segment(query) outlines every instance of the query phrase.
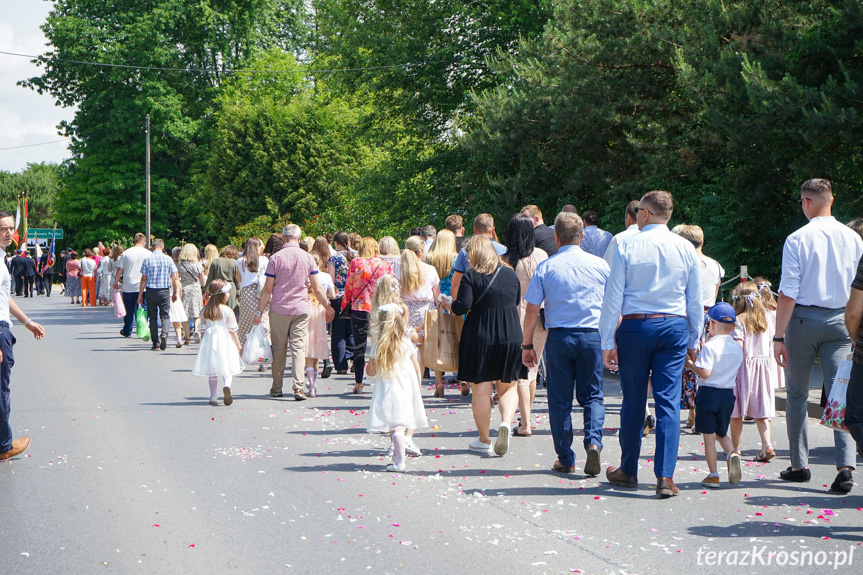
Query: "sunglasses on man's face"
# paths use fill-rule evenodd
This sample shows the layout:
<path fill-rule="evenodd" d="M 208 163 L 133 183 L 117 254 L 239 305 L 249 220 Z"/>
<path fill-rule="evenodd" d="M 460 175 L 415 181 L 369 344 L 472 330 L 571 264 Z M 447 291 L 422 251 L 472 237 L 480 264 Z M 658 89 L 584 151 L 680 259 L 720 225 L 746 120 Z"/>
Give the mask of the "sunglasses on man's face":
<path fill-rule="evenodd" d="M 640 207 L 636 207 L 635 209 L 636 213 L 643 210 L 652 215 L 653 215 L 653 212 L 652 212 L 646 208 Z"/>

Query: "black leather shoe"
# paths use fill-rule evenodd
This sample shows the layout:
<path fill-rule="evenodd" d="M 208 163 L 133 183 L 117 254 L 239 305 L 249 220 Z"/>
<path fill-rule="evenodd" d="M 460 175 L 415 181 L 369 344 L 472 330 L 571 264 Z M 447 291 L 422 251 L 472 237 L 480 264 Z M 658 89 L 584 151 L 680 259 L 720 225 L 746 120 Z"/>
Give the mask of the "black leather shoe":
<path fill-rule="evenodd" d="M 811 478 L 811 473 L 809 469 L 795 470 L 791 467 L 789 467 L 785 470 L 780 472 L 780 478 L 786 481 L 797 482 L 809 482 Z"/>
<path fill-rule="evenodd" d="M 840 471 L 829 489 L 832 491 L 843 493 L 849 493 L 853 486 L 852 472 L 846 469 Z"/>
<path fill-rule="evenodd" d="M 166 349 L 167 343 L 167 336 L 163 333 L 160 338 L 160 340 L 159 349 L 163 351 Z"/>

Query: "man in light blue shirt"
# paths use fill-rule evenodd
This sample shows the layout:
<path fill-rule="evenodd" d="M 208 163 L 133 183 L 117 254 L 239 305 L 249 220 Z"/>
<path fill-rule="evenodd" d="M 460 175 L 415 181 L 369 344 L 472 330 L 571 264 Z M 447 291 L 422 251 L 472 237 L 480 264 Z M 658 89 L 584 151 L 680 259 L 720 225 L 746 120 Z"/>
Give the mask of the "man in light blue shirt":
<path fill-rule="evenodd" d="M 703 317 L 699 265 L 696 253 L 690 242 L 670 232 L 667 225 L 674 209 L 671 193 L 653 190 L 642 197 L 637 213 L 637 223 L 641 233 L 633 235 L 616 248 L 603 301 L 600 323 L 604 364 L 611 369 L 619 366 L 623 397 L 619 438 L 621 453 L 621 468 L 608 467 L 606 476 L 614 486 L 637 488 L 637 474 L 649 377 L 652 382 L 657 422 L 654 468 L 657 479 L 657 494 L 664 499 L 679 492 L 672 479 L 677 460 L 680 428 L 679 402 L 683 368 L 687 354 L 695 361 L 695 349 L 703 327 Z"/>
<path fill-rule="evenodd" d="M 575 454 L 572 449 L 573 434 L 572 415 L 573 390 L 578 403 L 584 408 L 584 444 L 587 454 L 584 472 L 595 477 L 601 470 L 600 457 L 604 416 L 604 405 L 602 383 L 602 354 L 598 329 L 603 295 L 610 268 L 603 259 L 584 252 L 579 245 L 583 236 L 583 222 L 576 213 L 561 213 L 556 217 L 554 229 L 557 254 L 539 264 L 530 281 L 525 297 L 527 304 L 524 322 L 523 361 L 530 368 L 539 360 L 533 348 L 533 336 L 539 316 L 540 306 L 545 302 L 545 326 L 548 331 L 546 347 L 547 382 L 550 424 L 557 458 L 552 470 L 568 473 L 574 472 Z"/>

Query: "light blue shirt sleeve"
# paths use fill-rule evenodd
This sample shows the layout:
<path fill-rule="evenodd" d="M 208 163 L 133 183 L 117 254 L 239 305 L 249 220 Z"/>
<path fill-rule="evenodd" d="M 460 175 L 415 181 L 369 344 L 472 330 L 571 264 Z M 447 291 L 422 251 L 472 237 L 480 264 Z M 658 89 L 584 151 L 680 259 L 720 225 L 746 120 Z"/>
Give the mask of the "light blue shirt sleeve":
<path fill-rule="evenodd" d="M 686 314 L 689 333 L 690 335 L 688 349 L 695 349 L 703 331 L 704 319 L 704 308 L 702 299 L 701 282 L 701 273 L 697 263 L 690 270 L 685 291 L 686 301 Z"/>
<path fill-rule="evenodd" d="M 623 296 L 625 284 L 625 264 L 618 245 L 612 258 L 611 269 L 604 293 L 599 329 L 601 338 L 601 346 L 603 350 L 611 350 L 616 348 L 615 334 L 619 323 L 623 301 Z"/>
<path fill-rule="evenodd" d="M 454 271 L 464 274 L 467 270 L 467 260 L 466 251 L 463 249 L 459 251 L 459 252 L 454 264 Z"/>
<path fill-rule="evenodd" d="M 527 289 L 524 298 L 528 303 L 540 306 L 545 298 L 542 282 L 542 278 L 539 266 L 538 268 L 531 278 Z"/>

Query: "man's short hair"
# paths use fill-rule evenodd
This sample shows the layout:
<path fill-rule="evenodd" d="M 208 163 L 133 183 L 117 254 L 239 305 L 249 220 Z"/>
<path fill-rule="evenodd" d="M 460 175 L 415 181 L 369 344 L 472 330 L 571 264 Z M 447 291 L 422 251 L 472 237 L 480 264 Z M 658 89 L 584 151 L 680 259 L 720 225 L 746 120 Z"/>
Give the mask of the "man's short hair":
<path fill-rule="evenodd" d="M 539 207 L 535 205 L 528 205 L 523 207 L 520 211 L 521 214 L 526 215 L 532 219 L 539 218 L 541 221 L 543 218 L 542 213 Z"/>
<path fill-rule="evenodd" d="M 561 212 L 562 213 L 576 213 L 577 215 L 577 210 L 575 206 L 571 204 L 567 204 L 562 207 Z"/>
<path fill-rule="evenodd" d="M 832 186 L 829 180 L 816 178 L 814 179 L 810 179 L 804 182 L 801 186 L 801 193 L 805 192 L 809 192 L 809 193 L 823 196 L 832 195 Z"/>
<path fill-rule="evenodd" d="M 584 225 L 582 218 L 577 214 L 569 212 L 561 212 L 556 217 L 554 224 L 554 231 L 561 245 L 569 245 L 574 243 L 582 237 Z"/>
<path fill-rule="evenodd" d="M 421 228 L 420 236 L 427 239 L 434 239 L 437 232 L 436 228 L 432 225 L 426 225 Z"/>
<path fill-rule="evenodd" d="M 141 233 L 136 233 L 134 237 L 133 244 L 137 244 L 143 241 L 146 241 L 146 237 L 145 234 Z"/>
<path fill-rule="evenodd" d="M 293 239 L 297 240 L 301 237 L 302 233 L 300 227 L 295 224 L 288 224 L 283 228 L 282 233 L 283 237 L 289 239 Z"/>
<path fill-rule="evenodd" d="M 863 237 L 863 218 L 857 218 L 848 222 L 847 226 L 859 234 Z"/>
<path fill-rule="evenodd" d="M 151 246 L 152 249 L 164 249 L 165 244 L 163 239 L 156 238 L 152 243 Z"/>
<path fill-rule="evenodd" d="M 492 215 L 485 213 L 483 213 L 476 216 L 473 224 L 474 230 L 478 233 L 491 233 L 494 229 L 494 221 Z"/>
<path fill-rule="evenodd" d="M 0 210 L 0 219 L 9 217 L 13 217 L 14 219 L 14 215 L 10 212 L 5 210 Z"/>
<path fill-rule="evenodd" d="M 409 237 L 412 236 L 420 236 L 421 234 L 421 228 L 417 227 L 412 227 L 409 233 Z"/>
<path fill-rule="evenodd" d="M 637 215 L 639 204 L 639 200 L 634 200 L 628 203 L 625 209 L 625 214 L 629 216 L 633 220 L 637 219 Z"/>
<path fill-rule="evenodd" d="M 673 212 L 673 198 L 670 192 L 664 191 L 650 191 L 643 196 L 640 203 L 645 204 L 648 211 L 652 213 L 659 218 L 670 219 Z"/>
<path fill-rule="evenodd" d="M 464 228 L 462 216 L 455 214 L 448 216 L 445 221 L 445 225 L 446 229 L 454 233 L 454 234 L 460 232 Z"/>
<path fill-rule="evenodd" d="M 587 210 L 582 213 L 583 222 L 585 226 L 598 226 L 599 220 L 597 212 L 593 210 Z"/>
<path fill-rule="evenodd" d="M 683 224 L 674 227 L 673 232 L 681 237 L 690 241 L 694 247 L 698 248 L 702 247 L 704 240 L 704 234 L 702 229 L 696 225 L 690 225 Z"/>

